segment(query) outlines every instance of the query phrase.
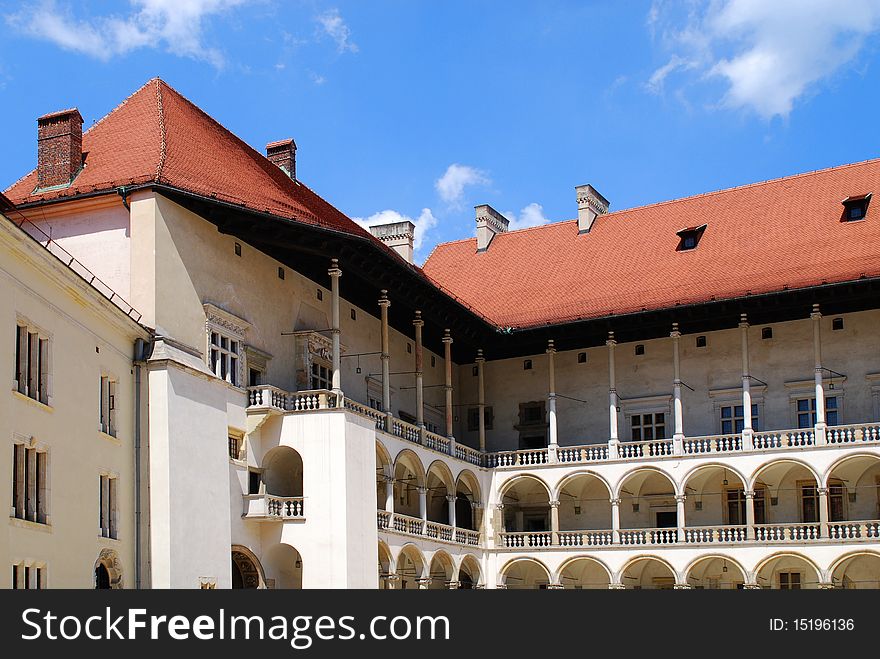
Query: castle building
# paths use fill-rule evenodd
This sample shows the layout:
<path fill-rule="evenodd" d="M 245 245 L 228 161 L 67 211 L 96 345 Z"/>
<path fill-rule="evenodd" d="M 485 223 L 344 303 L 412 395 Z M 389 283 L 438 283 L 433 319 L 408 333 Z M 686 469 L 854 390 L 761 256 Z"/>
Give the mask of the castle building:
<path fill-rule="evenodd" d="M 75 108 L 38 118 L 38 167 L 7 190 L 0 271 L 14 286 L 4 287 L 3 363 L 13 382 L 3 409 L 9 522 L 0 587 L 347 588 L 879 588 L 880 574 L 880 227 L 870 197 L 880 186 L 879 159 L 617 212 L 591 184 L 576 187 L 572 220 L 516 231 L 488 204 L 475 208 L 476 237 L 437 246 L 421 268 L 413 263 L 413 224 L 402 222 L 363 229 L 302 183 L 293 139 L 278 140 L 259 154 L 160 79 L 152 79 L 86 132 Z"/>

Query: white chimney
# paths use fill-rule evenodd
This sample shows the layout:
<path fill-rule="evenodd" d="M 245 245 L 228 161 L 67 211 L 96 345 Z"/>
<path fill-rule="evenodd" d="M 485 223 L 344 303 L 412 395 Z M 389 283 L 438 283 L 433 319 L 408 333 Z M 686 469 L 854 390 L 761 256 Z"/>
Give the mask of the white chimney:
<path fill-rule="evenodd" d="M 476 215 L 477 252 L 486 251 L 495 235 L 507 231 L 509 222 L 506 218 L 489 205 L 483 204 L 475 207 Z"/>
<path fill-rule="evenodd" d="M 406 220 L 402 221 L 370 226 L 369 229 L 372 235 L 393 249 L 409 263 L 413 263 L 414 257 L 414 237 L 415 225 L 410 221 Z"/>
<path fill-rule="evenodd" d="M 598 216 L 606 214 L 609 210 L 610 203 L 590 185 L 584 185 L 576 186 L 576 192 L 578 208 L 578 229 L 579 233 L 586 233 L 590 231 L 595 220 Z"/>

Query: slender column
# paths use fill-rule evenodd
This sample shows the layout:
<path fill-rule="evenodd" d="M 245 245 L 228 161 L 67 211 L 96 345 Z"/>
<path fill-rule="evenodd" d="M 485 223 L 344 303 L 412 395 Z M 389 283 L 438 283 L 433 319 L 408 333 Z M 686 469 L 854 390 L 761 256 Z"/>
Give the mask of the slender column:
<path fill-rule="evenodd" d="M 328 273 L 331 278 L 331 324 L 332 346 L 332 378 L 331 382 L 332 390 L 336 395 L 336 405 L 342 407 L 341 395 L 340 364 L 340 318 L 339 309 L 340 295 L 339 282 L 342 272 L 338 265 L 338 259 L 333 258 Z"/>
<path fill-rule="evenodd" d="M 828 488 L 822 487 L 817 488 L 819 513 L 820 536 L 823 538 L 829 538 L 829 519 L 828 496 Z"/>
<path fill-rule="evenodd" d="M 381 327 L 381 356 L 382 378 L 382 403 L 385 414 L 385 430 L 392 433 L 393 417 L 391 410 L 390 377 L 390 364 L 389 331 L 388 311 L 391 303 L 387 296 L 387 290 L 383 289 L 378 303 L 380 307 Z"/>
<path fill-rule="evenodd" d="M 756 537 L 755 524 L 755 509 L 754 504 L 755 492 L 751 490 L 745 490 L 744 493 L 745 502 L 746 532 L 748 540 L 754 540 Z"/>
<path fill-rule="evenodd" d="M 450 494 L 445 497 L 448 503 L 448 514 L 449 526 L 453 527 L 453 528 L 457 526 L 456 513 L 456 496 Z"/>
<path fill-rule="evenodd" d="M 451 346 L 453 341 L 449 329 L 446 329 L 442 340 L 444 345 L 445 376 L 446 422 L 446 434 L 450 440 L 450 454 L 454 456 L 453 407 L 452 363 L 451 352 Z"/>
<path fill-rule="evenodd" d="M 681 494 L 676 496 L 675 494 L 677 519 L 677 540 L 680 544 L 685 542 L 685 529 L 686 525 L 685 520 L 685 507 L 686 495 Z"/>
<path fill-rule="evenodd" d="M 549 339 L 546 352 L 548 356 L 548 412 L 549 440 L 548 453 L 550 462 L 557 462 L 558 437 L 558 432 L 556 406 L 555 362 L 555 355 L 556 351 L 553 339 Z"/>
<path fill-rule="evenodd" d="M 559 545 L 559 512 L 560 500 L 553 500 L 549 502 L 550 508 L 551 544 L 555 546 Z"/>
<path fill-rule="evenodd" d="M 386 474 L 384 477 L 386 489 L 386 493 L 385 510 L 393 515 L 394 511 L 394 487 L 393 489 L 394 481 L 393 476 Z"/>
<path fill-rule="evenodd" d="M 478 375 L 478 401 L 479 415 L 478 419 L 479 427 L 479 447 L 481 452 L 486 452 L 486 435 L 485 412 L 485 391 L 484 370 L 485 360 L 482 349 L 478 349 L 476 360 L 475 359 Z"/>
<path fill-rule="evenodd" d="M 416 397 L 416 422 L 420 429 L 420 439 L 422 444 L 424 444 L 424 435 L 425 431 L 424 412 L 423 371 L 423 358 L 422 335 L 424 323 L 421 317 L 421 310 L 416 310 L 413 322 L 415 338 L 415 375 Z"/>
<path fill-rule="evenodd" d="M 618 414 L 617 410 L 618 396 L 616 388 L 615 361 L 615 347 L 617 343 L 614 337 L 614 332 L 609 332 L 606 344 L 608 348 L 609 372 L 609 418 L 610 428 L 609 451 L 609 458 L 614 459 L 618 457 L 618 446 L 619 442 L 618 433 Z"/>
<path fill-rule="evenodd" d="M 612 517 L 612 544 L 620 544 L 620 510 L 621 498 L 610 498 Z"/>
<path fill-rule="evenodd" d="M 747 451 L 753 448 L 752 406 L 750 388 L 751 379 L 750 372 L 749 354 L 748 331 L 749 325 L 746 314 L 741 314 L 741 319 L 739 326 L 741 333 L 742 375 L 742 394 L 743 416 L 742 445 L 742 450 Z"/>
<path fill-rule="evenodd" d="M 422 533 L 426 533 L 427 523 L 427 487 L 418 487 L 419 501 L 419 514 L 422 521 Z"/>
<path fill-rule="evenodd" d="M 821 317 L 820 309 L 818 304 L 814 304 L 812 312 L 810 316 L 813 322 L 813 335 L 815 370 L 815 394 L 816 410 L 815 441 L 816 445 L 822 445 L 826 443 L 825 432 L 826 428 L 825 405 L 825 400 L 823 384 L 823 374 L 821 354 L 821 329 L 820 325 Z"/>
<path fill-rule="evenodd" d="M 680 371 L 680 338 L 681 334 L 678 328 L 678 323 L 673 323 L 673 328 L 670 334 L 673 345 L 673 364 L 674 368 L 673 391 L 673 411 L 674 423 L 673 446 L 675 455 L 681 455 L 683 452 L 683 442 L 684 438 L 683 427 L 682 395 Z"/>

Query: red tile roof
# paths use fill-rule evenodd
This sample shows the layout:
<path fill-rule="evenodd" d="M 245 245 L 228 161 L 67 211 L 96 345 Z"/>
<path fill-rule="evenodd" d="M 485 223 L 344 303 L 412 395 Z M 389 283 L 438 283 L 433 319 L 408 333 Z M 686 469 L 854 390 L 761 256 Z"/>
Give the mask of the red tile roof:
<path fill-rule="evenodd" d="M 293 181 L 262 155 L 238 138 L 159 78 L 149 81 L 83 134 L 84 168 L 69 187 L 36 193 L 36 171 L 32 172 L 11 186 L 6 194 L 16 204 L 50 201 L 127 186 L 155 182 L 250 209 L 371 239 L 370 233 L 359 226 L 300 182 Z"/>
<path fill-rule="evenodd" d="M 442 287 L 501 327 L 530 327 L 710 301 L 880 276 L 880 207 L 869 207 L 866 220 L 842 223 L 843 198 L 880 191 L 880 160 L 874 160 L 612 213 L 598 217 L 589 233 L 578 235 L 577 221 L 567 221 L 496 235 L 486 252 L 476 253 L 475 238 L 439 245 L 423 266 L 424 272 Z M 678 230 L 708 224 L 696 250 L 678 251 Z"/>

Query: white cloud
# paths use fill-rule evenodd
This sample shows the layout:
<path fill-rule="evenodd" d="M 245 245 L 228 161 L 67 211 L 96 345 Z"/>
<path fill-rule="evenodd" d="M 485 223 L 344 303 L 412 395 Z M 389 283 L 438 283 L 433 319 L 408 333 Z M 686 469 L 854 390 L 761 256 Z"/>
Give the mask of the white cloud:
<path fill-rule="evenodd" d="M 476 185 L 487 185 L 491 183 L 485 172 L 469 166 L 453 163 L 447 169 L 443 175 L 435 181 L 435 188 L 443 201 L 454 206 L 460 205 L 463 199 L 465 187 Z"/>
<path fill-rule="evenodd" d="M 246 0 L 131 0 L 131 9 L 127 15 L 94 16 L 88 19 L 75 18 L 69 5 L 61 6 L 53 0 L 45 0 L 24 7 L 18 12 L 7 17 L 7 23 L 29 35 L 50 41 L 61 47 L 105 61 L 141 48 L 163 47 L 174 54 L 208 62 L 221 69 L 225 62 L 221 51 L 205 44 L 203 38 L 204 21 L 208 18 L 242 4 Z"/>
<path fill-rule="evenodd" d="M 685 5 L 656 1 L 651 8 L 647 22 L 652 36 L 658 36 L 664 49 L 672 51 L 667 63 L 655 70 L 646 85 L 651 91 L 660 93 L 667 78 L 690 71 L 696 79 L 683 80 L 683 84 L 720 80 L 727 89 L 716 102 L 730 108 L 751 110 L 765 118 L 788 115 L 796 102 L 855 59 L 862 49 L 867 38 L 880 30 L 880 0 L 848 0 L 844 5 L 838 0 L 715 0 L 689 3 Z"/>
<path fill-rule="evenodd" d="M 318 22 L 321 32 L 336 42 L 338 52 L 343 53 L 347 51 L 353 53 L 358 52 L 359 48 L 351 39 L 351 30 L 345 22 L 338 9 L 335 8 L 317 16 L 315 19 Z"/>
<path fill-rule="evenodd" d="M 550 223 L 550 220 L 544 215 L 543 208 L 540 204 L 532 202 L 522 209 L 518 215 L 513 210 L 502 213 L 509 221 L 508 229 L 512 231 L 514 230 L 543 225 Z"/>
<path fill-rule="evenodd" d="M 376 213 L 367 218 L 351 218 L 361 226 L 367 229 L 371 226 L 396 222 L 410 221 L 415 225 L 414 238 L 414 250 L 418 252 L 426 242 L 426 237 L 429 232 L 438 225 L 438 220 L 429 208 L 423 208 L 417 219 L 414 219 L 391 209 L 387 209 Z"/>

